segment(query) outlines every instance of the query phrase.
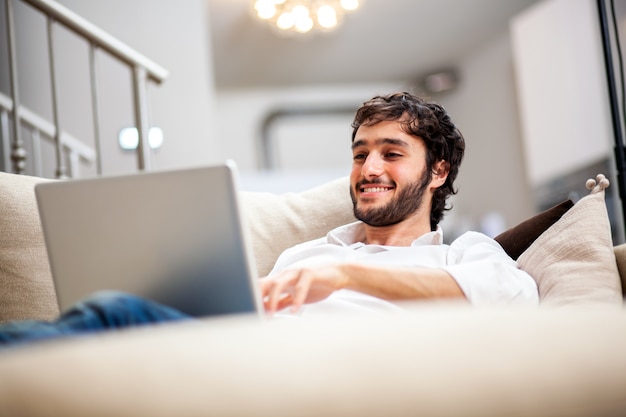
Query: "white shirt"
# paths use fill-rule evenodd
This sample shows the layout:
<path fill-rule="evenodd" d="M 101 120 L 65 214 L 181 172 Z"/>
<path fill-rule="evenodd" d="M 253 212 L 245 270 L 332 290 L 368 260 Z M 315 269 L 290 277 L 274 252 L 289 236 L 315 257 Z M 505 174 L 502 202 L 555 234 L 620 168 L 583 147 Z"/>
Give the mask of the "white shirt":
<path fill-rule="evenodd" d="M 513 303 L 538 304 L 538 295 L 536 283 L 527 273 L 518 268 L 517 263 L 508 256 L 496 241 L 479 232 L 466 232 L 449 245 L 443 243 L 443 234 L 441 229 L 427 233 L 414 240 L 410 246 L 397 246 L 367 245 L 361 242 L 365 239 L 365 229 L 362 222 L 355 222 L 332 230 L 324 237 L 297 245 L 284 251 L 278 259 L 270 275 L 285 268 L 310 267 L 343 262 L 355 262 L 380 266 L 392 266 L 396 267 L 419 266 L 444 269 L 455 279 L 469 301 L 475 305 L 509 304 Z M 304 313 L 335 313 L 339 311 L 357 311 L 396 310 L 400 309 L 399 305 L 375 297 L 349 290 L 340 290 L 318 303 L 306 305 L 302 309 Z"/>

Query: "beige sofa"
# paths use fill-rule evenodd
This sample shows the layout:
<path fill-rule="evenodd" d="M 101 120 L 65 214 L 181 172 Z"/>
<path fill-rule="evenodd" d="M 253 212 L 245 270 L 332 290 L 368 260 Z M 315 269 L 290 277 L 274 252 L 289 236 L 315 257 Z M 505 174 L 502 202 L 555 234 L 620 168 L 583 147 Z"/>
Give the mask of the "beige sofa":
<path fill-rule="evenodd" d="M 566 205 L 547 211 L 504 233 L 497 239 L 537 281 L 542 304 L 536 308 L 478 308 L 463 304 L 433 303 L 407 303 L 405 313 L 368 316 L 342 316 L 334 319 L 264 320 L 245 316 L 207 319 L 199 323 L 167 325 L 0 351 L 0 416 L 397 416 L 626 416 L 626 321 L 618 266 L 626 261 L 626 245 L 613 247 L 602 187 L 598 187 L 572 207 Z M 33 193 L 34 184 L 43 179 L 0 173 L 0 322 L 18 319 L 54 319 L 58 312 Z M 280 195 L 242 192 L 242 200 L 252 232 L 256 259 L 261 273 L 267 272 L 280 251 L 297 242 L 321 236 L 332 227 L 353 220 L 346 179 L 339 179 L 304 193 Z"/>

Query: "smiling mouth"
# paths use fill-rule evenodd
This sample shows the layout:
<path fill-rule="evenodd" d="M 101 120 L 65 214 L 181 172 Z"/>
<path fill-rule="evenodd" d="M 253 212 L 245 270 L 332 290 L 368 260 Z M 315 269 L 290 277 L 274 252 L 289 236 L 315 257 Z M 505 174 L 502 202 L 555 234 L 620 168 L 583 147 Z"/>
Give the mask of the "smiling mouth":
<path fill-rule="evenodd" d="M 370 183 L 366 184 L 359 184 L 358 188 L 361 193 L 381 193 L 393 190 L 395 187 L 392 185 L 383 184 L 379 183 Z"/>
<path fill-rule="evenodd" d="M 361 192 L 368 193 L 377 193 L 387 191 L 391 189 L 392 188 L 380 187 L 362 187 L 361 190 Z"/>

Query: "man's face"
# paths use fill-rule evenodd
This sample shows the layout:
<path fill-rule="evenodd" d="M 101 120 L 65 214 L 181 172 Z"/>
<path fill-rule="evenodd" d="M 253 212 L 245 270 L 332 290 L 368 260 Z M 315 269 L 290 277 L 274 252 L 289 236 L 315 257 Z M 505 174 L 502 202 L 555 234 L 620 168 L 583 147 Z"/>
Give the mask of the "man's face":
<path fill-rule="evenodd" d="M 350 190 L 356 218 L 371 226 L 387 226 L 399 223 L 414 215 L 430 216 L 431 187 L 435 187 L 429 171 L 426 167 L 426 147 L 422 140 L 403 131 L 401 124 L 396 121 L 385 121 L 369 126 L 362 126 L 358 129 L 352 146 L 353 154 L 353 162 L 351 174 L 351 186 Z"/>

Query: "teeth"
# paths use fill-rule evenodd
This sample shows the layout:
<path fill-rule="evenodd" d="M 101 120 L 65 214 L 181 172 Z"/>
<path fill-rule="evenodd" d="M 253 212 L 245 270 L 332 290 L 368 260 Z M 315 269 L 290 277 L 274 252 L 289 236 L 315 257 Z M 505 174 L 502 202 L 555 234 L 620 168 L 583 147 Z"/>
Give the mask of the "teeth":
<path fill-rule="evenodd" d="M 386 188 L 380 187 L 371 187 L 367 188 L 364 188 L 363 191 L 366 192 L 382 192 L 387 190 Z"/>

